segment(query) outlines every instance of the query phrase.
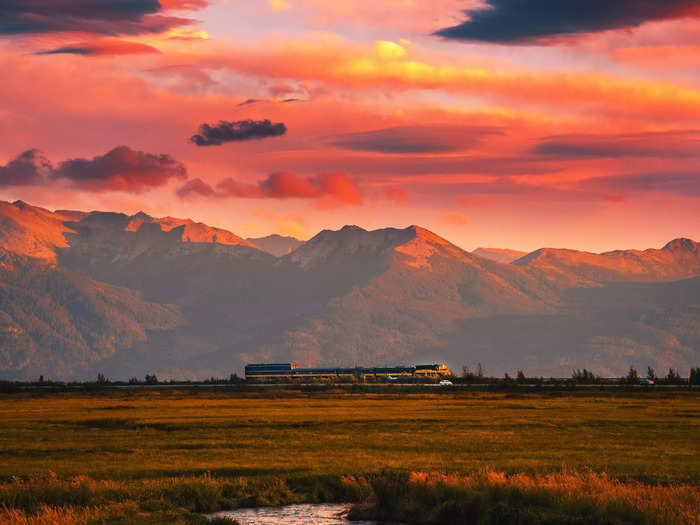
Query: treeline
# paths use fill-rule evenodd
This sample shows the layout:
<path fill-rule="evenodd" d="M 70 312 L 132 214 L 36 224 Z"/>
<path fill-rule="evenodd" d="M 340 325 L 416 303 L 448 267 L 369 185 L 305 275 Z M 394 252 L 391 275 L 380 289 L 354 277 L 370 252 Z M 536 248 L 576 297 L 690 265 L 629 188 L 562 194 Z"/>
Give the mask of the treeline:
<path fill-rule="evenodd" d="M 126 381 L 118 380 L 111 380 L 99 372 L 95 380 L 81 381 L 55 381 L 42 375 L 36 380 L 15 381 L 5 380 L 0 380 L 0 392 L 11 392 L 20 390 L 24 387 L 40 387 L 57 390 L 81 388 L 87 390 L 109 387 L 150 386 L 160 385 L 164 386 L 211 385 L 241 385 L 247 382 L 234 373 L 230 374 L 229 378 L 218 378 L 212 377 L 202 380 L 177 380 L 171 379 L 159 380 L 155 374 L 146 374 L 143 378 L 133 377 Z"/>
<path fill-rule="evenodd" d="M 642 375 L 631 365 L 626 376 L 616 377 L 602 377 L 585 368 L 572 370 L 571 376 L 567 378 L 528 376 L 521 370 L 517 371 L 515 377 L 506 372 L 503 377 L 488 376 L 480 362 L 473 372 L 468 366 L 463 366 L 461 376 L 453 378 L 454 382 L 469 384 L 500 384 L 504 383 L 525 384 L 564 384 L 568 383 L 581 384 L 635 384 L 690 385 L 700 385 L 700 367 L 692 367 L 687 377 L 681 376 L 676 368 L 669 368 L 663 375 L 658 375 L 653 367 L 648 366 L 646 375 Z"/>
<path fill-rule="evenodd" d="M 454 384 L 493 385 L 507 386 L 524 385 L 626 385 L 700 385 L 700 367 L 692 367 L 687 377 L 681 376 L 676 369 L 670 368 L 662 375 L 657 375 L 653 367 L 648 367 L 645 376 L 641 374 L 632 366 L 625 376 L 609 378 L 597 375 L 585 368 L 572 370 L 571 376 L 566 378 L 535 376 L 529 376 L 521 369 L 513 376 L 506 372 L 503 377 L 488 376 L 480 363 L 473 372 L 468 366 L 463 367 L 461 375 L 449 378 Z M 23 381 L 0 380 L 0 392 L 9 392 L 23 389 L 40 387 L 59 390 L 79 388 L 87 390 L 108 387 L 160 386 L 234 385 L 243 386 L 250 383 L 233 372 L 228 378 L 211 377 L 203 380 L 159 380 L 156 374 L 148 373 L 143 378 L 133 377 L 126 381 L 113 381 L 100 372 L 94 381 L 53 381 L 41 375 L 37 380 Z M 432 379 L 420 378 L 402 378 L 398 381 L 393 381 L 383 378 L 373 378 L 365 383 L 414 383 L 439 382 L 441 378 Z M 312 381 L 312 383 L 325 384 L 329 382 Z"/>

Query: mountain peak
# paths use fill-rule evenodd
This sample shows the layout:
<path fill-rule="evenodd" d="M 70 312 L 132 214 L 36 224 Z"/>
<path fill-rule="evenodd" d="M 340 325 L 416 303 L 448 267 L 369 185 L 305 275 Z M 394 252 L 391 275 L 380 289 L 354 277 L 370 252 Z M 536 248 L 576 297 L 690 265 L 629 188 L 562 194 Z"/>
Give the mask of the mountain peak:
<path fill-rule="evenodd" d="M 694 241 L 688 238 L 676 238 L 666 244 L 662 249 L 668 251 L 688 251 L 694 253 L 698 253 L 698 244 Z"/>
<path fill-rule="evenodd" d="M 410 266 L 421 268 L 432 269 L 430 258 L 437 253 L 448 254 L 462 260 L 466 256 L 466 252 L 438 235 L 427 229 L 416 225 L 412 225 L 402 231 L 412 234 L 412 239 L 404 244 L 396 247 L 396 251 L 404 255 L 408 255 L 411 260 L 404 262 Z"/>
<path fill-rule="evenodd" d="M 150 215 L 142 211 L 140 211 L 136 213 L 136 214 L 132 216 L 132 219 L 137 219 L 150 220 L 154 219 Z"/>
<path fill-rule="evenodd" d="M 431 231 L 423 227 L 416 225 L 412 225 L 405 229 L 413 232 L 416 237 L 424 240 L 439 244 L 446 245 L 451 244 L 447 240 Z"/>
<path fill-rule="evenodd" d="M 364 232 L 368 231 L 363 228 L 356 225 L 346 225 L 342 227 L 340 231 L 347 232 Z"/>

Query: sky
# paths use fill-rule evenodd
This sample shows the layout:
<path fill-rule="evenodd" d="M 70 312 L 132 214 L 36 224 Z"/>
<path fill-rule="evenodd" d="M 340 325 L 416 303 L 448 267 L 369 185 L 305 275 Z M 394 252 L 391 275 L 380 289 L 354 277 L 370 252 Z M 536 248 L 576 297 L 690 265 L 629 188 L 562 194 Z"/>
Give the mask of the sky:
<path fill-rule="evenodd" d="M 695 0 L 568 0 L 257 0 L 8 0 L 0 4 L 0 60 L 4 73 L 0 88 L 0 200 L 22 200 L 51 209 L 106 210 L 192 218 L 248 238 L 275 233 L 308 239 L 320 230 L 354 224 L 370 229 L 422 225 L 468 250 L 481 246 L 529 251 L 545 246 L 596 251 L 658 247 L 679 236 L 700 239 L 700 4 Z"/>

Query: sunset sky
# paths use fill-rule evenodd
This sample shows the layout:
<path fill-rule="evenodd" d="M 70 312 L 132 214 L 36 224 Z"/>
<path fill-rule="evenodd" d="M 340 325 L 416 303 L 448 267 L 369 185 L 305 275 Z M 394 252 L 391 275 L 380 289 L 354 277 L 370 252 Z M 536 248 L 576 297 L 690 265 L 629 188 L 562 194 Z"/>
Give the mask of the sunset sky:
<path fill-rule="evenodd" d="M 111 210 L 188 217 L 250 237 L 278 233 L 306 239 L 322 229 L 354 224 L 370 229 L 419 224 L 470 250 L 482 246 L 529 250 L 549 246 L 591 250 L 659 247 L 674 237 L 700 238 L 700 6 L 699 0 L 574 0 L 570 1 L 472 0 L 11 0 L 0 3 L 0 58 L 4 72 L 0 87 L 0 200 L 20 199 L 52 209 Z"/>

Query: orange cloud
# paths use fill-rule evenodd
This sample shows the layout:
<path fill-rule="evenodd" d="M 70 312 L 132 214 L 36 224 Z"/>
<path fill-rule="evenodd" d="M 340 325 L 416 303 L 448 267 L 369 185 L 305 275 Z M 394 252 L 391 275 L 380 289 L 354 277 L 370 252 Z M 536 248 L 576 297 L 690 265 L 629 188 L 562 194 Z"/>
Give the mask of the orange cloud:
<path fill-rule="evenodd" d="M 700 46 L 694 45 L 662 45 L 658 46 L 647 46 L 625 47 L 616 49 L 611 52 L 611 57 L 616 61 L 629 63 L 643 67 L 668 68 L 694 68 L 700 60 Z"/>
<path fill-rule="evenodd" d="M 291 79 L 308 82 L 321 82 L 341 89 L 430 90 L 481 97 L 487 99 L 547 108 L 556 107 L 561 111 L 590 115 L 590 111 L 609 116 L 664 120 L 700 120 L 700 90 L 671 84 L 602 73 L 534 72 L 500 68 L 494 69 L 442 63 L 439 56 L 414 59 L 402 46 L 381 42 L 371 46 L 353 45 L 335 36 L 326 36 L 315 41 L 288 41 L 247 48 L 222 49 L 220 56 L 198 57 L 197 61 L 203 69 L 227 67 L 233 71 L 274 79 Z"/>
<path fill-rule="evenodd" d="M 359 189 L 354 182 L 343 173 L 335 172 L 320 175 L 314 182 L 318 187 L 318 192 L 322 195 L 326 195 L 343 203 L 357 205 L 362 203 L 362 195 Z"/>
<path fill-rule="evenodd" d="M 160 4 L 164 10 L 174 9 L 175 10 L 196 10 L 206 8 L 210 2 L 207 0 L 159 0 Z"/>
<path fill-rule="evenodd" d="M 468 218 L 461 214 L 456 212 L 446 213 L 440 216 L 440 222 L 446 225 L 450 226 L 454 226 L 458 227 L 467 225 L 470 221 Z"/>
<path fill-rule="evenodd" d="M 325 199 L 329 205 L 345 204 L 356 205 L 362 204 L 362 193 L 355 183 L 343 173 L 328 173 L 304 179 L 291 172 L 276 172 L 255 184 L 244 183 L 231 178 L 224 179 L 217 184 L 215 188 L 198 178 L 189 181 L 176 191 L 181 198 L 188 198 L 194 196 L 224 198 L 230 197 L 268 199 L 287 199 L 291 198 L 308 199 Z"/>
<path fill-rule="evenodd" d="M 268 0 L 268 6 L 271 11 L 277 11 L 286 10 L 291 8 L 291 4 L 286 0 Z"/>
<path fill-rule="evenodd" d="M 394 187 L 395 188 L 385 188 L 383 192 L 386 197 L 396 203 L 405 203 L 409 201 L 409 196 L 407 191 L 402 188 L 398 188 Z"/>

